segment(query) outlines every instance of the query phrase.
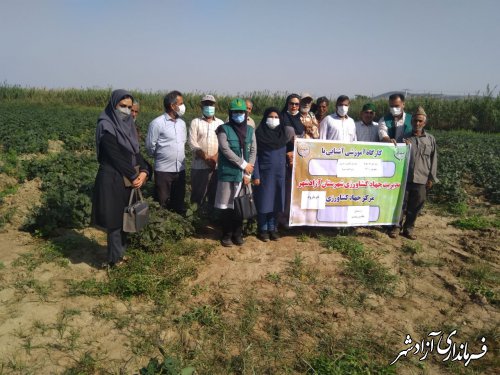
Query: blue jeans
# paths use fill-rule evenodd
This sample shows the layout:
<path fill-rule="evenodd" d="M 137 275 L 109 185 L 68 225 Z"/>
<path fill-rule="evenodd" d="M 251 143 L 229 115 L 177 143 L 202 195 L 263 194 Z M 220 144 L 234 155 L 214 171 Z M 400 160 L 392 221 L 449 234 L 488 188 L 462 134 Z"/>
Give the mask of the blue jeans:
<path fill-rule="evenodd" d="M 259 232 L 271 232 L 276 231 L 276 213 L 272 212 L 270 213 L 259 213 L 257 217 L 258 224 L 258 228 Z"/>

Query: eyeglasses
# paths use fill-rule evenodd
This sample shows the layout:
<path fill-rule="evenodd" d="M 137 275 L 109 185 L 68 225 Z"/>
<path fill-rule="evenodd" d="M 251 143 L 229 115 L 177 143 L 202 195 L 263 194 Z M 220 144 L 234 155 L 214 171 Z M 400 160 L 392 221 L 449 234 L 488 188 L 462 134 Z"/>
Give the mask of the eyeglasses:
<path fill-rule="evenodd" d="M 299 106 L 300 104 L 300 102 L 289 102 L 289 105 L 292 106 Z"/>
<path fill-rule="evenodd" d="M 124 108 L 132 109 L 132 106 L 128 106 L 124 104 L 119 104 L 119 107 Z"/>
<path fill-rule="evenodd" d="M 373 111 L 364 111 L 364 113 L 371 115 L 375 114 L 374 113 Z"/>

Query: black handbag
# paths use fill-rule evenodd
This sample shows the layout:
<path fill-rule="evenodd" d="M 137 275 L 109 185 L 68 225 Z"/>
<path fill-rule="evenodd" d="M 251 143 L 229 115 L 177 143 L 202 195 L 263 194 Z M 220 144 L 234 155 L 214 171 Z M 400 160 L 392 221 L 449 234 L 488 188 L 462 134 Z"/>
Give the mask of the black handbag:
<path fill-rule="evenodd" d="M 239 195 L 234 199 L 234 208 L 237 214 L 241 219 L 245 220 L 250 219 L 257 216 L 257 211 L 252 192 L 249 187 L 249 185 L 245 185 Z"/>
<path fill-rule="evenodd" d="M 139 189 L 132 189 L 129 201 L 129 205 L 124 209 L 123 218 L 123 231 L 126 232 L 133 233 L 138 232 L 146 226 L 148 222 L 149 218 L 149 207 L 147 202 L 143 198 L 141 190 Z M 132 203 L 134 200 L 135 197 L 135 203 Z"/>

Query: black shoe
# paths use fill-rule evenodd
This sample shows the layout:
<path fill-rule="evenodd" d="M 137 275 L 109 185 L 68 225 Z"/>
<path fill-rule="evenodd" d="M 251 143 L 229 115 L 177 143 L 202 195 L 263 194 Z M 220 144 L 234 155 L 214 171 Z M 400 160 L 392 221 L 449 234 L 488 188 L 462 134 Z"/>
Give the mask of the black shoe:
<path fill-rule="evenodd" d="M 233 242 L 230 237 L 223 237 L 221 240 L 221 245 L 225 247 L 229 247 L 233 246 Z"/>
<path fill-rule="evenodd" d="M 257 238 L 262 241 L 264 242 L 268 242 L 270 239 L 270 237 L 268 233 L 266 232 L 260 232 L 257 234 Z"/>
<path fill-rule="evenodd" d="M 243 245 L 244 241 L 244 240 L 241 235 L 239 236 L 233 236 L 232 238 L 232 242 L 236 245 L 240 246 Z"/>
<path fill-rule="evenodd" d="M 271 231 L 270 234 L 270 239 L 274 241 L 276 241 L 280 239 L 280 236 L 278 232 L 276 231 Z"/>

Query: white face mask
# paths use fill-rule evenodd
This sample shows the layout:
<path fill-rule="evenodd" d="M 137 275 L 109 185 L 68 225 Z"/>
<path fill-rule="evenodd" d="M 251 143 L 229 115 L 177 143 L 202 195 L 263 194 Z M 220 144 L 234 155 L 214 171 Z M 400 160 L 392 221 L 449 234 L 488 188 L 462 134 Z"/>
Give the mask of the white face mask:
<path fill-rule="evenodd" d="M 343 116 L 342 117 L 347 115 L 349 106 L 341 105 L 343 106 L 337 106 L 337 112 L 339 116 Z"/>
<path fill-rule="evenodd" d="M 122 107 L 118 106 L 117 109 L 120 112 L 125 115 L 130 115 L 131 113 L 131 109 L 127 107 Z"/>
<path fill-rule="evenodd" d="M 402 113 L 402 108 L 398 107 L 390 107 L 390 111 L 392 115 L 396 117 L 396 116 L 400 116 Z"/>
<path fill-rule="evenodd" d="M 181 105 L 180 105 L 178 110 L 176 112 L 179 117 L 183 116 L 185 112 L 186 108 L 184 104 L 183 104 Z"/>
<path fill-rule="evenodd" d="M 268 128 L 275 129 L 280 123 L 279 118 L 273 118 L 269 117 L 266 120 L 266 124 L 270 127 Z"/>
<path fill-rule="evenodd" d="M 304 114 L 309 112 L 310 110 L 310 106 L 308 105 L 304 105 L 306 106 L 301 106 L 300 108 L 300 112 L 304 113 Z"/>

